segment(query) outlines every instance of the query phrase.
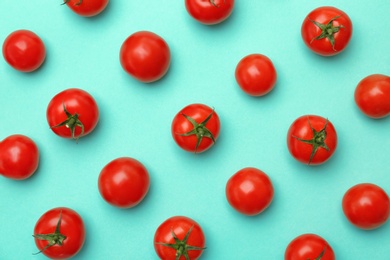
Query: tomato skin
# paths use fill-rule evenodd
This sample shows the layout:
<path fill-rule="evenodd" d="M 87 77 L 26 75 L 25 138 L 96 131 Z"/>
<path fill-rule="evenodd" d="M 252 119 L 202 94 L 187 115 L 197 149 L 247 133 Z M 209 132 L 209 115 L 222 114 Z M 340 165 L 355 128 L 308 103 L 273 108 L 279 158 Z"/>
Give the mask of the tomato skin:
<path fill-rule="evenodd" d="M 271 204 L 274 195 L 274 191 L 272 183 L 269 177 L 261 170 L 252 167 L 248 167 L 240 170 L 230 177 L 226 185 L 226 197 L 230 205 L 236 210 L 244 215 L 253 216 L 261 213 Z"/>
<path fill-rule="evenodd" d="M 109 0 L 68 0 L 66 4 L 73 12 L 81 16 L 88 17 L 90 17 L 95 16 L 99 14 L 105 9 L 109 2 Z"/>
<path fill-rule="evenodd" d="M 376 119 L 385 117 L 390 115 L 390 77 L 385 75 L 379 74 L 373 74 L 366 77 L 359 82 L 355 90 L 354 96 L 355 102 L 359 109 L 366 115 L 372 118 Z"/>
<path fill-rule="evenodd" d="M 84 223 L 80 215 L 75 211 L 69 208 L 63 207 L 58 207 L 50 210 L 43 214 L 36 223 L 34 230 L 34 235 L 39 234 L 48 234 L 52 233 L 56 230 L 56 226 L 59 220 L 60 215 L 61 213 L 61 218 L 60 233 L 66 236 L 66 238 L 61 246 L 59 245 L 53 245 L 42 251 L 48 243 L 48 241 L 35 238 L 34 237 L 37 248 L 46 256 L 52 259 L 67 259 L 76 255 L 83 247 L 86 233 Z"/>
<path fill-rule="evenodd" d="M 206 25 L 212 25 L 220 23 L 227 19 L 233 11 L 234 5 L 234 0 L 185 0 L 185 5 L 186 9 L 190 16 L 199 22 Z"/>
<path fill-rule="evenodd" d="M 276 70 L 271 60 L 267 56 L 260 54 L 251 54 L 241 59 L 236 68 L 235 73 L 235 77 L 238 84 L 243 91 L 248 94 L 252 96 L 261 96 L 265 95 L 271 91 L 274 87 L 276 83 L 277 77 Z"/>
<path fill-rule="evenodd" d="M 8 178 L 16 180 L 23 180 L 29 178 L 37 170 L 39 162 L 39 151 L 37 146 L 33 140 L 28 137 L 23 135 L 16 134 L 9 136 L 0 142 L 0 174 Z"/>
<path fill-rule="evenodd" d="M 154 82 L 162 78 L 167 72 L 169 68 L 171 59 L 169 47 L 165 40 L 155 33 L 147 31 L 139 31 L 129 36 L 123 43 L 120 50 L 120 63 L 125 71 L 139 81 L 146 83 Z"/>
<path fill-rule="evenodd" d="M 330 159 L 334 153 L 336 149 L 337 145 L 337 134 L 335 129 L 332 123 L 326 119 L 320 116 L 314 115 L 305 115 L 296 119 L 291 125 L 288 131 L 287 136 L 287 143 L 288 149 L 291 155 L 298 161 L 305 164 L 314 165 L 318 165 L 323 163 Z M 313 130 L 311 129 L 310 124 L 318 132 L 326 126 L 325 133 L 324 144 L 330 149 L 328 150 L 322 147 L 318 147 L 318 148 L 311 160 L 310 159 L 313 152 L 314 146 L 310 144 L 301 141 L 296 138 L 308 140 L 314 138 Z"/>
<path fill-rule="evenodd" d="M 374 184 L 368 183 L 361 183 L 350 188 L 345 194 L 342 201 L 342 208 L 345 215 L 349 221 L 351 223 L 355 226 L 362 229 L 369 230 L 375 229 L 386 223 L 390 214 L 390 201 L 388 196 L 382 188 Z"/>
<path fill-rule="evenodd" d="M 149 190 L 150 182 L 150 178 L 147 169 L 138 161 L 132 158 L 126 157 L 122 157 L 113 160 L 104 167 L 99 175 L 98 184 L 99 192 L 105 201 L 114 206 L 121 208 L 131 208 L 139 204 L 144 198 Z"/>
<path fill-rule="evenodd" d="M 210 119 L 205 126 L 210 132 L 213 136 L 215 141 L 218 139 L 220 132 L 220 121 L 218 116 L 216 112 L 211 108 L 206 105 L 202 104 L 195 103 L 187 106 L 180 110 L 175 116 L 172 122 L 171 129 L 171 133 L 174 140 L 177 144 L 181 148 L 186 151 L 199 153 L 203 152 L 207 150 L 215 144 L 211 138 L 204 137 L 197 148 L 198 139 L 196 135 L 191 135 L 187 136 L 181 135 L 189 132 L 194 129 L 194 127 L 189 120 L 184 117 L 183 114 L 188 116 L 192 118 L 199 124 L 205 120 L 208 116 L 212 115 Z"/>
<path fill-rule="evenodd" d="M 158 243 L 165 243 L 170 244 L 175 243 L 172 232 L 176 235 L 178 239 L 183 240 L 186 235 L 192 226 L 192 230 L 188 238 L 187 244 L 191 246 L 199 247 L 204 249 L 206 241 L 203 230 L 199 224 L 194 220 L 190 218 L 183 216 L 174 216 L 164 221 L 157 229 L 155 233 L 154 240 L 154 247 L 157 254 L 161 260 L 176 260 L 176 250 L 172 248 L 163 245 Z M 190 260 L 195 260 L 201 257 L 203 250 L 188 250 L 188 255 Z M 182 255 L 178 260 L 185 260 L 185 257 Z"/>
<path fill-rule="evenodd" d="M 302 24 L 301 31 L 302 38 L 307 47 L 315 53 L 324 56 L 332 56 L 337 54 L 341 52 L 346 48 L 349 43 L 352 36 L 353 27 L 351 20 L 347 14 L 341 10 L 334 7 L 328 6 L 323 6 L 315 9 L 308 14 L 304 20 Z M 327 37 L 320 39 L 314 39 L 321 35 L 322 31 L 313 21 L 326 25 L 330 22 L 330 20 L 335 18 L 339 17 L 333 21 L 333 26 L 336 27 L 342 26 L 339 31 L 333 34 L 334 40 L 334 47 L 331 42 Z"/>
<path fill-rule="evenodd" d="M 287 247 L 285 253 L 284 260 L 314 260 L 318 259 L 325 260 L 335 260 L 336 258 L 333 250 L 326 240 L 319 236 L 315 234 L 302 234 L 291 241 Z M 324 250 L 325 248 L 325 251 L 322 257 L 318 258 Z"/>
<path fill-rule="evenodd" d="M 40 37 L 33 32 L 28 30 L 17 30 L 8 35 L 3 44 L 2 50 L 4 58 L 9 65 L 15 69 L 22 72 L 31 72 L 37 70 L 43 63 L 45 59 L 46 55 L 46 49 L 44 44 Z"/>

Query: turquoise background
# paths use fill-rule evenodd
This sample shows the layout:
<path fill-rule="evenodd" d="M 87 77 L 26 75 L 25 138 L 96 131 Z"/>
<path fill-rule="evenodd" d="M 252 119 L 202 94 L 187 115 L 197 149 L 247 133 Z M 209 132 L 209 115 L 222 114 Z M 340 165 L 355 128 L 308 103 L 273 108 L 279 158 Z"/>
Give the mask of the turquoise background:
<path fill-rule="evenodd" d="M 0 43 L 12 32 L 21 28 L 32 30 L 42 38 L 47 48 L 47 59 L 37 72 L 26 74 L 13 70 L 1 57 L 0 62 L 0 101 L 1 107 L 0 140 L 16 132 L 31 137 L 39 147 L 41 158 L 38 171 L 28 180 L 16 181 L 0 178 L 0 259 L 46 259 L 43 255 L 31 256 L 37 251 L 32 235 L 35 223 L 42 214 L 53 207 L 64 206 L 75 209 L 84 219 L 87 232 L 86 244 L 75 259 L 157 259 L 153 246 L 154 231 L 166 219 L 175 215 L 185 215 L 197 221 L 205 232 L 207 248 L 201 259 L 283 259 L 285 248 L 292 239 L 303 233 L 315 233 L 325 238 L 332 246 L 339 260 L 389 259 L 390 223 L 372 231 L 363 231 L 352 226 L 343 215 L 340 202 L 346 190 L 357 183 L 368 182 L 377 184 L 390 194 L 390 118 L 374 120 L 363 115 L 355 105 L 353 96 L 356 85 L 365 76 L 375 73 L 389 74 L 390 55 L 389 50 L 390 21 L 388 0 L 356 1 L 269 0 L 236 1 L 234 12 L 228 20 L 216 26 L 205 26 L 192 19 L 185 10 L 184 1 L 160 0 L 129 1 L 125 0 L 112 0 L 104 12 L 93 18 L 84 18 L 75 14 L 59 0 L 0 0 Z M 50 130 L 46 120 L 46 108 L 53 95 L 67 88 L 81 88 L 93 95 L 99 105 L 101 116 L 97 129 L 77 143 L 58 137 Z M 150 191 L 142 203 L 134 208 L 125 210 L 112 207 L 103 200 L 98 192 L 97 181 L 101 169 L 110 161 L 121 156 L 133 157 L 142 162 L 149 171 L 151 179 Z M 172 58 L 170 70 L 163 79 L 151 84 L 140 83 L 125 73 L 119 64 L 119 50 L 123 41 L 131 34 L 140 30 L 149 30 L 162 36 L 170 46 Z M 339 141 L 335 154 L 326 164 L 316 167 L 300 164 L 291 157 L 286 147 L 286 133 L 291 123 L 303 114 L 315 114 L 329 118 L 337 130 Z M 354 27 L 352 39 L 347 49 L 335 57 L 325 58 L 310 52 L 303 43 L 300 33 L 302 21 L 311 10 L 322 5 L 332 5 L 346 12 L 352 20 Z M 185 105 L 199 102 L 214 107 L 221 120 L 221 134 L 215 146 L 205 153 L 195 155 L 181 150 L 173 141 L 170 131 L 171 122 L 175 114 Z M 225 183 L 235 172 L 247 166 L 257 167 L 270 175 L 276 193 L 272 205 L 259 216 L 250 217 L 239 214 L 228 205 L 225 196 Z M 259 98 L 250 97 L 240 90 L 234 78 L 235 67 L 241 58 L 253 52 L 269 56 L 278 71 L 277 85 L 269 95 Z"/>

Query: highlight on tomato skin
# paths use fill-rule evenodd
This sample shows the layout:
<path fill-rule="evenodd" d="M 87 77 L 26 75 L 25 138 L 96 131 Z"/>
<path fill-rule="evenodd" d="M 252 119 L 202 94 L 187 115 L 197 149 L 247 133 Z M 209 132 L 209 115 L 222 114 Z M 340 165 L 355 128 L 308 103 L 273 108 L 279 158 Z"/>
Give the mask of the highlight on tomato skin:
<path fill-rule="evenodd" d="M 65 4 L 75 13 L 81 16 L 86 17 L 91 17 L 95 16 L 99 14 L 105 10 L 109 2 L 109 0 L 64 0 L 64 4 Z"/>
<path fill-rule="evenodd" d="M 185 0 L 185 6 L 187 11 L 192 18 L 201 23 L 207 25 L 213 25 L 218 24 L 224 21 L 229 18 L 233 11 L 234 7 L 234 0 Z"/>
<path fill-rule="evenodd" d="M 287 245 L 284 256 L 284 260 L 335 260 L 336 256 L 331 246 L 325 239 L 320 236 L 316 234 L 311 233 L 307 233 L 298 236 L 295 238 Z"/>

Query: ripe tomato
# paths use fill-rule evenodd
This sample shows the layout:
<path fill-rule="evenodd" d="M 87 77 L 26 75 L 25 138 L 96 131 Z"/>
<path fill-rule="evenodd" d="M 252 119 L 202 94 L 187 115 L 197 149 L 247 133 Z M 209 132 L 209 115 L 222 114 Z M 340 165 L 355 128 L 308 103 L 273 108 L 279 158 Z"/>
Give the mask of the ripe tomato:
<path fill-rule="evenodd" d="M 120 62 L 124 70 L 139 81 L 147 83 L 156 81 L 163 77 L 168 71 L 170 64 L 170 50 L 168 45 L 163 38 L 154 33 L 147 31 L 139 31 L 129 36 L 123 43 L 120 50 Z"/>
<path fill-rule="evenodd" d="M 178 145 L 183 149 L 190 152 L 200 153 L 205 151 L 211 147 L 216 141 L 220 132 L 220 120 L 214 109 L 202 104 L 192 104 L 185 107 L 176 114 L 172 122 L 171 131 L 173 138 Z"/>
<path fill-rule="evenodd" d="M 269 177 L 265 173 L 258 169 L 250 167 L 244 168 L 235 173 L 228 181 L 226 187 L 226 196 L 229 203 L 235 210 L 245 215 L 251 216 L 256 215 L 264 211 L 271 203 L 273 199 L 274 191 L 272 183 Z"/>
<path fill-rule="evenodd" d="M 114 160 L 107 164 L 102 170 L 99 176 L 98 183 L 99 192 L 105 201 L 114 206 L 122 208 L 130 208 L 139 204 L 144 198 L 149 190 L 150 180 L 147 169 L 138 161 L 132 158 L 126 157 L 122 157 Z"/>
<path fill-rule="evenodd" d="M 236 68 L 235 73 L 235 77 L 238 84 L 243 91 L 252 96 L 262 96 L 270 92 L 274 88 L 277 78 L 277 74 L 274 66 L 271 60 L 267 57 L 263 55 L 259 54 L 251 54 L 241 59 Z"/>
<path fill-rule="evenodd" d="M 65 4 L 75 13 L 81 16 L 88 17 L 95 16 L 99 14 L 105 9 L 109 2 L 109 0 L 65 0 L 64 3 Z"/>
<path fill-rule="evenodd" d="M 359 228 L 369 230 L 377 228 L 384 224 L 388 220 L 390 213 L 390 201 L 388 196 L 382 188 L 376 185 L 368 183 L 361 183 L 350 188 L 345 194 L 342 201 L 342 205 L 343 211 L 348 220 L 354 225 Z"/>
<path fill-rule="evenodd" d="M 199 22 L 207 25 L 211 25 L 220 23 L 228 18 L 231 14 L 233 10 L 234 6 L 234 0 L 185 0 L 185 6 L 188 12 L 193 18 Z"/>
<path fill-rule="evenodd" d="M 337 136 L 336 131 L 332 123 L 327 119 L 320 116 L 312 115 L 304 115 L 295 120 L 289 128 L 287 136 L 287 144 L 290 154 L 297 160 L 303 163 L 311 165 L 318 165 L 324 163 L 332 156 L 336 149 L 337 145 Z"/>
<path fill-rule="evenodd" d="M 374 74 L 366 77 L 359 82 L 355 90 L 354 96 L 356 104 L 363 113 L 368 116 L 376 119 L 385 117 L 390 115 L 390 77 L 385 75 L 378 74 Z"/>
<path fill-rule="evenodd" d="M 195 260 L 199 258 L 205 248 L 205 237 L 202 229 L 198 223 L 192 219 L 184 216 L 174 216 L 163 222 L 156 230 L 154 238 L 154 247 L 157 254 L 161 260 Z"/>
<path fill-rule="evenodd" d="M 304 234 L 297 237 L 290 242 L 286 249 L 284 259 L 287 260 L 335 260 L 336 258 L 333 250 L 326 240 L 319 236 L 314 234 Z"/>
<path fill-rule="evenodd" d="M 79 138 L 88 134 L 96 127 L 99 119 L 99 112 L 98 107 L 94 99 L 90 94 L 83 90 L 75 88 L 71 88 L 63 91 L 54 96 L 48 105 L 46 114 L 48 123 L 54 133 L 63 138 L 72 138 L 76 140 Z"/>
<path fill-rule="evenodd" d="M 328 6 L 324 6 L 315 9 L 308 14 L 304 20 L 301 29 L 302 38 L 307 47 L 317 54 L 324 56 L 333 56 L 343 51 L 347 47 L 352 35 L 352 22 L 348 15 L 344 12 L 334 7 Z"/>
<path fill-rule="evenodd" d="M 42 253 L 46 256 L 52 259 L 67 259 L 76 255 L 82 249 L 85 239 L 85 229 L 83 221 L 79 214 L 75 211 L 69 208 L 63 207 L 56 208 L 53 208 L 42 215 L 37 222 L 34 229 L 34 237 L 36 245 L 39 250 L 37 254 Z"/>
<path fill-rule="evenodd" d="M 39 68 L 43 63 L 45 59 L 46 55 L 46 51 L 45 46 L 43 42 L 40 37 L 33 32 L 26 30 L 18 30 L 11 33 L 4 41 L 2 49 L 3 55 L 6 61 L 10 66 L 19 71 L 26 72 L 31 72 Z"/>
<path fill-rule="evenodd" d="M 0 174 L 5 177 L 17 180 L 21 180 L 25 179 L 29 177 L 35 172 L 38 167 L 39 161 L 39 151 L 34 141 L 28 137 L 23 135 L 11 135 L 6 138 L 0 142 Z"/>

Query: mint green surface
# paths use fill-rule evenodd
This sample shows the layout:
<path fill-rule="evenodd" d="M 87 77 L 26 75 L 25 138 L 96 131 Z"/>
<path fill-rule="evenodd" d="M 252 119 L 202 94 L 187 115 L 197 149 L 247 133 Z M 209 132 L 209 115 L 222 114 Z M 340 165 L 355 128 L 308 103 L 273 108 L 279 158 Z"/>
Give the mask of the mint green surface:
<path fill-rule="evenodd" d="M 35 73 L 25 74 L 14 70 L 1 57 L 0 62 L 0 140 L 16 132 L 31 137 L 39 147 L 41 159 L 38 171 L 28 180 L 17 182 L 0 177 L 0 259 L 46 259 L 43 255 L 32 256 L 37 251 L 32 235 L 35 223 L 42 214 L 53 207 L 64 206 L 75 209 L 84 219 L 87 232 L 86 244 L 75 259 L 157 259 L 153 246 L 154 231 L 166 219 L 175 215 L 185 215 L 197 221 L 205 232 L 207 248 L 201 258 L 210 260 L 263 259 L 272 260 L 283 259 L 285 248 L 292 239 L 303 233 L 315 233 L 325 238 L 332 246 L 339 260 L 389 259 L 390 223 L 372 231 L 363 231 L 352 226 L 343 215 L 340 202 L 346 190 L 357 183 L 368 182 L 377 184 L 390 194 L 390 118 L 374 120 L 363 115 L 355 105 L 353 96 L 356 85 L 365 76 L 375 73 L 389 74 L 390 55 L 389 51 L 390 21 L 388 0 L 322 1 L 303 0 L 295 1 L 237 1 L 232 16 L 220 25 L 206 26 L 195 21 L 187 14 L 183 0 L 147 0 L 143 1 L 111 0 L 106 10 L 95 18 L 84 18 L 76 15 L 59 0 L 0 0 L 0 43 L 16 29 L 29 29 L 41 37 L 47 47 L 47 57 L 43 66 Z M 67 88 L 82 88 L 95 97 L 100 109 L 100 121 L 93 133 L 76 142 L 58 137 L 50 130 L 46 120 L 46 109 L 51 97 Z M 142 162 L 150 172 L 151 188 L 145 200 L 134 208 L 125 210 L 112 207 L 103 200 L 98 192 L 97 181 L 101 169 L 111 160 L 123 156 L 133 157 Z M 125 73 L 119 62 L 119 48 L 128 35 L 140 30 L 149 30 L 162 36 L 170 46 L 172 58 L 170 70 L 163 79 L 152 84 L 140 83 Z M 286 133 L 291 123 L 303 114 L 316 114 L 328 118 L 337 130 L 339 141 L 335 155 L 325 164 L 316 168 L 301 164 L 291 157 L 286 147 Z M 354 27 L 352 39 L 347 49 L 336 57 L 326 58 L 310 52 L 303 43 L 300 33 L 302 20 L 313 9 L 323 5 L 332 5 L 346 12 L 352 20 Z M 221 134 L 215 146 L 205 153 L 194 155 L 181 150 L 174 142 L 170 134 L 171 121 L 178 110 L 191 103 L 203 103 L 214 107 L 221 120 Z M 274 185 L 275 197 L 270 207 L 260 215 L 252 217 L 241 215 L 230 207 L 225 198 L 225 185 L 230 176 L 240 169 L 248 166 L 257 167 L 269 175 Z M 277 85 L 271 93 L 261 98 L 250 97 L 240 90 L 234 78 L 235 67 L 241 58 L 252 53 L 262 53 L 272 60 L 278 72 Z"/>

